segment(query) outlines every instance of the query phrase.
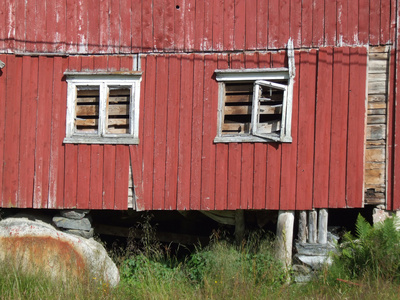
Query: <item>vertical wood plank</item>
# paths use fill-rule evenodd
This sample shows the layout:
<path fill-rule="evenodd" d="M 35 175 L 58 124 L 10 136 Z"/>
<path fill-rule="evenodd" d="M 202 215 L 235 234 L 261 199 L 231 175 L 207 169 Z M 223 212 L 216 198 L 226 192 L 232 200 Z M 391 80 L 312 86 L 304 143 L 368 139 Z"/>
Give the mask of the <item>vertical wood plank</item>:
<path fill-rule="evenodd" d="M 269 14 L 268 7 L 268 1 L 262 0 L 257 0 L 256 20 L 257 20 L 256 28 L 257 40 L 257 49 L 266 49 L 268 44 L 268 18 Z"/>
<path fill-rule="evenodd" d="M 301 11 L 302 13 L 301 6 L 301 0 L 290 0 L 290 36 L 293 40 L 293 44 L 295 48 L 299 48 L 301 45 L 302 38 L 301 37 L 301 25 L 302 27 L 301 18 Z"/>
<path fill-rule="evenodd" d="M 131 31 L 132 35 L 131 40 L 131 52 L 134 53 L 138 53 L 141 51 L 142 47 L 142 1 L 140 0 L 132 0 L 132 5 L 131 3 L 132 8 L 131 25 L 132 27 Z"/>
<path fill-rule="evenodd" d="M 169 3 L 164 7 L 164 40 L 163 42 L 164 46 L 164 50 L 167 51 L 172 52 L 174 48 L 174 30 L 175 18 L 174 20 L 175 14 L 176 6 L 171 3 L 167 2 Z"/>
<path fill-rule="evenodd" d="M 154 153 L 154 124 L 155 118 L 154 114 L 155 108 L 155 80 L 156 60 L 155 56 L 147 56 L 145 69 L 144 87 L 143 91 L 144 93 L 144 107 L 143 111 L 144 119 L 143 133 L 144 131 L 143 142 L 143 197 L 144 209 L 149 210 L 153 208 L 153 175 Z"/>
<path fill-rule="evenodd" d="M 6 35 L 6 28 L 7 20 L 5 16 L 6 15 L 6 11 L 5 9 L 1 9 L 0 12 L 0 34 L 1 37 L 5 37 Z M 7 48 L 5 43 L 5 39 L 3 38 L 1 39 L 0 40 L 0 50 L 3 50 Z M 1 7 L 5 7 L 6 5 L 6 0 L 0 0 L 0 3 Z"/>
<path fill-rule="evenodd" d="M 179 140 L 178 173 L 178 184 L 177 207 L 178 210 L 188 210 L 190 205 L 190 180 L 191 154 L 190 150 L 192 146 L 191 143 L 192 103 L 193 87 L 193 79 L 194 55 L 186 55 L 182 57 L 181 82 L 181 99 L 179 107 Z"/>
<path fill-rule="evenodd" d="M 297 162 L 297 151 L 299 108 L 299 85 L 301 82 L 302 70 L 300 66 L 300 56 L 299 52 L 295 52 L 296 74 L 293 90 L 292 122 L 292 144 L 282 144 L 281 174 L 280 199 L 280 210 L 289 210 L 296 206 L 296 180 L 293 179 L 296 178 Z"/>
<path fill-rule="evenodd" d="M 62 80 L 63 74 L 67 67 L 67 59 L 59 57 L 54 57 L 54 73 L 53 94 L 53 98 L 51 134 L 50 164 L 49 179 L 49 193 L 48 208 L 59 208 L 63 206 L 64 160 L 64 152 L 63 139 L 65 135 L 66 113 L 65 114 L 66 100 L 66 82 Z"/>
<path fill-rule="evenodd" d="M 223 31 L 224 25 L 223 27 L 224 21 L 223 14 L 224 4 L 224 0 L 214 0 L 213 3 L 213 19 L 212 23 L 213 25 L 212 29 L 213 43 L 213 50 L 216 51 L 222 51 L 223 49 Z"/>
<path fill-rule="evenodd" d="M 223 23 L 224 29 L 224 50 L 233 50 L 234 48 L 234 44 L 235 22 L 235 0 L 225 0 L 224 3 L 224 25 Z"/>
<path fill-rule="evenodd" d="M 227 208 L 233 210 L 240 208 L 240 197 L 241 193 L 240 191 L 241 183 L 240 185 L 241 175 L 241 161 L 242 149 L 241 144 L 237 143 L 229 143 L 228 148 L 228 204 Z"/>
<path fill-rule="evenodd" d="M 107 52 L 110 53 L 119 53 L 120 49 L 120 38 L 121 34 L 120 29 L 121 25 L 120 12 L 120 0 L 113 0 L 115 1 L 110 1 L 109 6 L 109 18 L 110 22 L 109 33 L 108 48 Z"/>
<path fill-rule="evenodd" d="M 254 196 L 253 203 L 253 209 L 264 209 L 266 204 L 266 198 L 265 200 L 266 190 L 266 167 L 267 155 L 268 149 L 265 144 L 261 143 L 255 143 L 254 158 L 254 171 L 253 198 Z"/>
<path fill-rule="evenodd" d="M 78 145 L 78 161 L 77 184 L 77 209 L 89 209 L 90 174 L 90 166 L 91 160 L 90 156 L 91 152 L 90 145 Z"/>
<path fill-rule="evenodd" d="M 15 17 L 17 24 L 16 22 L 15 35 L 15 49 L 20 51 L 24 51 L 25 49 L 25 44 L 26 36 L 25 38 L 26 28 L 25 16 L 26 12 L 26 2 L 24 1 L 16 1 L 15 6 Z M 2 36 L 0 31 L 0 36 L 3 37 L 5 36 L 3 34 Z M 6 6 L 0 6 L 3 8 Z M 3 4 L 4 3 L 0 3 L 0 5 Z M 23 22 L 20 21 L 23 20 Z"/>
<path fill-rule="evenodd" d="M 157 51 L 163 51 L 164 43 L 164 28 L 165 30 L 164 23 L 164 7 L 169 4 L 168 3 L 162 0 L 158 0 L 160 1 L 155 1 L 153 5 L 153 10 L 154 30 L 153 28 L 154 36 L 154 50 Z"/>
<path fill-rule="evenodd" d="M 119 47 L 119 52 L 122 53 L 130 53 L 131 51 L 131 36 L 132 38 L 131 27 L 132 29 L 131 22 L 132 11 L 131 4 L 131 0 L 120 0 L 120 5 L 119 9 L 120 17 L 120 25 L 119 32 L 120 36 Z"/>
<path fill-rule="evenodd" d="M 77 179 L 78 167 L 77 163 L 78 155 L 78 147 L 73 144 L 65 144 L 65 152 L 64 156 L 65 160 L 64 165 L 65 174 L 64 179 L 64 208 L 76 208 L 77 204 L 76 198 L 77 196 Z M 82 62 L 81 57 L 77 56 L 71 56 L 68 60 L 68 70 L 74 70 L 79 71 L 81 70 Z"/>
<path fill-rule="evenodd" d="M 299 101 L 298 146 L 298 152 L 296 198 L 296 210 L 307 210 L 312 209 L 313 189 L 312 190 L 313 180 L 314 141 L 315 103 L 316 87 L 315 83 L 316 79 L 316 50 L 312 50 L 308 53 L 302 51 L 300 58 L 301 70 L 301 74 L 299 90 Z"/>
<path fill-rule="evenodd" d="M 312 15 L 313 13 L 312 22 L 312 45 L 315 47 L 319 47 L 323 45 L 324 43 L 324 28 L 325 24 L 324 15 L 324 1 L 318 0 L 313 0 Z"/>
<path fill-rule="evenodd" d="M 330 165 L 329 186 L 329 207 L 332 208 L 345 206 L 345 197 L 346 161 L 347 135 L 348 91 L 348 86 L 345 85 L 348 83 L 348 49 L 344 48 L 335 48 L 334 52 L 333 73 L 333 86 L 336 87 L 333 91 L 332 98 L 332 106 L 331 145 Z"/>
<path fill-rule="evenodd" d="M 5 206 L 5 204 L 2 200 L 3 188 L 3 174 L 4 162 L 5 140 L 5 117 L 6 113 L 5 106 L 6 108 L 7 90 L 7 72 L 8 68 L 0 71 L 0 205 Z M 0 54 L 0 60 L 4 62 L 8 65 L 7 55 Z M 0 41 L 0 47 L 2 44 Z M 1 34 L 1 28 L 0 31 Z"/>
<path fill-rule="evenodd" d="M 359 14 L 360 10 L 359 9 L 359 5 L 358 1 L 348 1 L 347 6 L 348 4 L 348 11 L 347 9 L 348 19 L 348 34 L 347 32 L 348 39 L 348 43 L 352 45 L 356 44 L 356 46 L 359 42 L 359 36 L 358 38 L 359 29 Z"/>
<path fill-rule="evenodd" d="M 87 23 L 89 9 L 87 0 L 83 1 L 79 0 L 77 10 L 77 21 L 76 19 L 77 27 L 77 42 L 78 52 L 81 53 L 87 53 L 88 49 L 88 42 L 87 38 L 88 34 L 88 21 Z"/>
<path fill-rule="evenodd" d="M 51 125 L 52 99 L 52 85 L 47 84 L 53 81 L 53 58 L 40 56 L 39 59 L 39 71 L 37 115 L 36 132 L 36 142 L 35 165 L 34 199 L 34 208 L 43 208 L 47 207 L 49 181 L 50 151 Z"/>
<path fill-rule="evenodd" d="M 77 51 L 77 24 L 76 24 L 78 4 L 77 1 L 79 0 L 66 0 L 66 42 L 67 40 L 66 47 L 66 51 L 72 53 L 76 53 Z M 40 2 L 42 1 L 37 1 Z"/>
<path fill-rule="evenodd" d="M 256 20 L 257 14 L 257 0 L 247 0 L 246 2 L 245 19 L 246 17 L 245 28 L 246 34 L 245 41 L 246 49 L 249 50 L 253 50 L 257 48 L 257 18 Z M 283 19 L 281 24 L 284 28 L 287 25 Z M 289 6 L 281 7 L 283 10 Z M 288 36 L 288 26 L 287 29 L 287 35 L 285 36 Z M 281 2 L 285 2 L 287 0 L 285 0 Z M 284 35 L 283 31 L 281 35 Z M 287 10 L 288 14 L 289 10 Z M 281 37 L 284 38 L 286 37 Z"/>
<path fill-rule="evenodd" d="M 98 53 L 100 50 L 100 29 L 101 27 L 100 22 L 103 22 L 107 20 L 101 20 L 100 17 L 100 1 L 96 0 L 88 0 L 88 7 L 90 7 L 90 13 L 88 13 L 88 26 L 87 24 L 88 32 L 88 49 L 89 53 Z"/>
<path fill-rule="evenodd" d="M 18 204 L 18 170 L 19 158 L 20 136 L 20 119 L 22 76 L 22 57 L 18 57 L 11 55 L 7 57 L 7 66 L 8 70 L 7 75 L 6 99 L 5 116 L 4 154 L 3 167 L 3 200 L 2 198 L 3 207 L 16 207 Z"/>
<path fill-rule="evenodd" d="M 313 13 L 312 8 L 313 4 L 313 0 L 303 0 L 302 3 L 302 22 L 301 26 L 302 30 L 302 47 L 311 47 L 312 43 L 313 18 Z"/>
<path fill-rule="evenodd" d="M 102 209 L 103 207 L 102 203 L 103 197 L 102 193 L 103 191 L 103 173 L 104 149 L 104 145 L 90 145 L 90 176 L 89 189 L 90 187 L 89 194 L 89 205 L 90 209 Z"/>
<path fill-rule="evenodd" d="M 358 48 L 350 48 L 349 92 L 349 112 L 347 150 L 347 172 L 346 189 L 347 207 L 363 207 L 364 182 L 364 149 L 366 114 L 366 85 L 367 63 L 367 53 L 366 48 Z"/>
<path fill-rule="evenodd" d="M 25 47 L 26 51 L 30 52 L 34 52 L 36 48 L 36 26 L 27 26 L 26 28 L 26 32 L 25 39 L 26 37 Z M 26 10 L 26 23 L 29 24 L 36 24 L 36 0 L 32 0 L 27 3 Z M 6 20 L 5 16 L 4 19 Z M 4 28 L 6 28 L 5 25 Z"/>
<path fill-rule="evenodd" d="M 22 82 L 26 82 L 30 84 L 22 84 L 22 99 L 24 99 L 24 103 L 21 107 L 21 129 L 20 137 L 21 141 L 20 145 L 19 180 L 19 187 L 18 191 L 19 199 L 18 207 L 23 208 L 32 207 L 34 175 L 35 149 L 36 119 L 37 99 L 38 67 L 38 58 L 36 57 L 32 58 L 25 55 L 22 62 Z"/>
<path fill-rule="evenodd" d="M 287 43 L 290 36 L 290 27 L 289 23 L 290 17 L 290 0 L 280 0 L 279 3 L 279 32 L 278 47 L 280 48 L 284 48 Z"/>
<path fill-rule="evenodd" d="M 269 0 L 269 11 L 268 32 L 268 49 L 273 49 L 278 47 L 279 33 L 279 20 L 280 22 L 279 13 L 279 0 Z"/>
<path fill-rule="evenodd" d="M 166 154 L 167 122 L 167 111 L 168 81 L 164 79 L 168 72 L 168 60 L 163 56 L 158 56 L 156 59 L 156 70 L 155 103 L 155 111 L 154 154 L 155 159 L 154 164 L 153 191 L 153 209 L 164 209 L 165 193 L 165 174 Z M 188 114 L 191 112 L 185 112 Z"/>
<path fill-rule="evenodd" d="M 216 150 L 215 151 L 215 204 L 214 208 L 217 210 L 223 210 L 227 209 L 228 205 L 228 199 L 231 195 L 230 193 L 228 196 L 229 184 L 229 144 L 220 143 L 215 145 Z M 231 62 L 229 61 L 230 57 L 226 54 L 219 54 L 218 57 L 217 69 L 228 69 Z M 241 64 L 239 60 L 239 62 L 233 62 L 232 68 L 240 68 Z M 239 54 L 236 58 L 242 56 Z M 230 162 L 233 164 L 236 162 Z"/>
<path fill-rule="evenodd" d="M 7 49 L 14 50 L 15 44 L 16 23 L 16 5 L 15 1 L 11 0 L 6 0 L 6 4 L 4 8 L 3 9 L 5 8 L 6 12 L 6 42 Z"/>
<path fill-rule="evenodd" d="M 336 11 L 337 11 L 336 6 L 336 2 L 338 1 L 325 0 L 325 25 L 324 29 L 325 33 L 325 46 L 336 46 L 336 37 L 337 27 L 336 20 L 337 22 Z"/>
<path fill-rule="evenodd" d="M 215 138 L 216 130 L 216 122 L 203 122 L 202 160 L 202 198 L 201 209 L 206 210 L 210 210 L 214 209 L 216 203 L 215 194 L 216 183 L 215 172 L 215 165 L 216 161 L 215 156 L 215 147 L 212 140 Z M 217 84 L 213 78 L 214 72 L 217 67 L 217 57 L 211 54 L 205 57 L 204 88 L 203 119 L 204 120 L 217 120 L 217 109 L 218 105 L 217 88 Z"/>
<path fill-rule="evenodd" d="M 178 154 L 179 132 L 179 108 L 180 97 L 181 67 L 182 56 L 172 55 L 169 59 L 168 94 L 167 109 L 168 130 L 167 131 L 166 158 L 166 179 L 165 187 L 166 185 L 165 198 L 165 208 L 171 210 L 175 210 L 177 206 L 177 192 L 178 170 Z"/>
<path fill-rule="evenodd" d="M 115 194 L 116 162 L 116 145 L 104 145 L 104 149 L 103 172 L 103 209 L 114 209 L 115 205 Z"/>
<path fill-rule="evenodd" d="M 369 39 L 370 45 L 378 45 L 379 43 L 380 31 L 381 26 L 380 21 L 381 21 L 380 17 L 381 11 L 381 1 L 371 0 L 370 1 L 369 5 L 370 3 L 369 21 L 370 25 L 369 30 Z"/>
<path fill-rule="evenodd" d="M 339 46 L 343 46 L 348 44 L 349 42 L 348 29 L 348 0 L 337 0 L 337 45 Z"/>
<path fill-rule="evenodd" d="M 245 11 L 246 13 L 246 1 L 244 0 L 235 0 L 235 5 L 234 26 L 234 47 L 236 50 L 240 50 L 245 48 L 245 36 L 246 32 L 245 28 L 246 16 Z"/>
<path fill-rule="evenodd" d="M 116 145 L 116 161 L 115 184 L 115 200 L 114 209 L 119 210 L 126 210 L 128 207 L 128 199 L 129 177 L 129 146 L 125 145 Z"/>
<path fill-rule="evenodd" d="M 393 206 L 395 198 L 393 197 L 394 193 L 393 186 L 394 188 L 394 177 L 395 171 L 394 164 L 395 160 L 394 151 L 395 147 L 394 143 L 395 139 L 395 119 L 396 115 L 395 102 L 395 87 L 397 82 L 396 77 L 396 60 L 395 49 L 392 49 L 390 53 L 390 59 L 389 72 L 390 76 L 389 81 L 388 113 L 388 121 L 387 125 L 388 131 L 388 135 L 387 144 L 388 142 L 387 153 L 388 157 L 387 158 L 387 177 L 386 200 L 386 210 L 394 210 Z M 397 200 L 396 206 L 398 210 L 398 204 Z"/>
<path fill-rule="evenodd" d="M 100 13 L 99 20 L 99 32 L 100 36 L 99 51 L 100 53 L 104 53 L 107 52 L 108 48 L 109 40 L 110 24 L 109 11 L 109 1 L 107 0 L 99 0 Z"/>
<path fill-rule="evenodd" d="M 203 46 L 202 50 L 206 51 L 210 51 L 212 50 L 213 40 L 213 34 L 212 36 L 213 28 L 213 21 L 212 23 L 213 17 L 213 5 L 212 1 L 205 1 L 204 4 L 204 25 L 203 42 Z M 195 23 L 198 24 L 198 22 Z"/>
<path fill-rule="evenodd" d="M 190 205 L 190 209 L 195 210 L 199 210 L 201 206 L 201 181 L 202 141 L 202 125 L 203 121 L 202 116 L 203 109 L 204 69 L 204 55 L 196 54 L 194 57 L 193 101 L 192 114 L 192 121 L 191 158 L 191 172 Z"/>
<path fill-rule="evenodd" d="M 195 0 L 185 0 L 185 10 L 186 8 L 185 17 L 185 40 L 184 38 L 185 44 L 185 51 L 191 51 L 194 49 L 195 29 Z"/>
<path fill-rule="evenodd" d="M 185 5 L 185 1 L 179 0 L 175 0 L 175 4 L 180 8 L 176 8 L 175 12 L 174 21 L 174 33 L 175 41 L 174 39 L 175 50 L 180 51 L 184 50 L 185 36 L 185 30 L 184 25 L 186 8 Z"/>
<path fill-rule="evenodd" d="M 196 9 L 195 10 L 195 31 L 194 36 L 195 34 L 194 43 L 194 50 L 197 51 L 203 51 L 205 50 L 204 46 L 205 40 L 205 13 L 206 1 L 198 0 L 196 0 L 195 5 Z"/>
<path fill-rule="evenodd" d="M 364 44 L 368 43 L 369 39 L 369 0 L 359 0 L 358 15 L 358 37 L 359 43 Z"/>
<path fill-rule="evenodd" d="M 67 24 L 66 17 L 66 0 L 56 0 L 55 9 L 56 19 L 55 28 L 54 32 L 55 32 L 55 36 L 54 41 L 55 43 L 54 48 L 55 46 L 55 51 L 65 52 L 66 48 L 66 22 Z"/>
<path fill-rule="evenodd" d="M 386 44 L 390 43 L 390 20 L 391 22 L 390 13 L 390 8 L 391 4 L 390 0 L 381 0 L 381 4 L 380 25 L 380 44 Z"/>
<path fill-rule="evenodd" d="M 314 170 L 314 193 L 313 202 L 314 208 L 328 208 L 329 174 L 330 140 L 331 125 L 332 85 L 333 48 L 320 48 L 319 52 L 318 61 L 317 95 L 315 130 L 315 147 Z"/>

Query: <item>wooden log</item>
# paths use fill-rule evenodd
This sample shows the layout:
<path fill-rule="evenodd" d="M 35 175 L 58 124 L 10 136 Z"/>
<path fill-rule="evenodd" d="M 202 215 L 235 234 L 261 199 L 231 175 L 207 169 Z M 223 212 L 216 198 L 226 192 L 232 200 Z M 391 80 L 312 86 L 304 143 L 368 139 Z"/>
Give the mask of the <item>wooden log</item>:
<path fill-rule="evenodd" d="M 241 244 L 244 238 L 245 227 L 245 223 L 244 210 L 236 210 L 235 213 L 235 236 L 236 244 L 239 245 Z"/>
<path fill-rule="evenodd" d="M 306 243 L 307 237 L 307 212 L 305 211 L 301 211 L 299 217 L 299 222 L 298 235 L 298 239 L 300 243 Z"/>
<path fill-rule="evenodd" d="M 327 242 L 327 237 L 328 217 L 328 213 L 327 209 L 320 209 L 318 212 L 318 243 L 321 244 L 326 244 Z"/>
<path fill-rule="evenodd" d="M 291 265 L 292 257 L 293 232 L 294 218 L 294 211 L 279 211 L 277 226 L 277 241 L 276 250 L 277 258 L 281 260 L 287 268 Z"/>
<path fill-rule="evenodd" d="M 314 210 L 308 212 L 308 243 L 316 243 L 317 241 L 317 212 Z"/>

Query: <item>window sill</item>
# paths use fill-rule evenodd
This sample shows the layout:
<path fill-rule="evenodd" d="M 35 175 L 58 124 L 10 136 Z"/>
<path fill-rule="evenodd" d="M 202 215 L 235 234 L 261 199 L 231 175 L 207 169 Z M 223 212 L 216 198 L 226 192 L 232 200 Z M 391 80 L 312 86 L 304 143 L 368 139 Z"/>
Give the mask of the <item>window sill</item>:
<path fill-rule="evenodd" d="M 104 137 L 92 136 L 94 137 L 88 136 L 73 136 L 71 137 L 65 137 L 63 141 L 66 144 L 121 144 L 134 145 L 139 144 L 139 138 L 131 137 L 132 136 L 126 137 Z"/>
<path fill-rule="evenodd" d="M 278 142 L 274 140 L 265 138 L 263 138 L 251 135 L 225 135 L 223 136 L 219 136 L 215 137 L 214 142 L 215 143 L 240 143 L 244 142 L 259 143 L 289 143 L 293 142 L 291 137 L 287 137 L 282 140 Z"/>

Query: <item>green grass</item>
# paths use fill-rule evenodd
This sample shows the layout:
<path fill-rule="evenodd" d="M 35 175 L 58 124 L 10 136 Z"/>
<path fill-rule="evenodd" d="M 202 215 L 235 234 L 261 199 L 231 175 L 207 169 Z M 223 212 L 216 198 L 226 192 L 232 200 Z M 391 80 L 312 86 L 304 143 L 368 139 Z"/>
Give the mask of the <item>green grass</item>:
<path fill-rule="evenodd" d="M 184 299 L 397 299 L 400 292 L 397 264 L 400 260 L 400 254 L 396 247 L 400 242 L 400 236 L 389 227 L 394 226 L 394 222 L 375 227 L 370 227 L 360 219 L 357 224 L 357 237 L 347 235 L 345 244 L 339 250 L 339 255 L 334 257 L 334 265 L 321 271 L 313 282 L 305 284 L 292 284 L 286 271 L 273 255 L 274 244 L 272 239 L 254 235 L 239 247 L 228 242 L 215 240 L 208 247 L 195 249 L 190 255 L 179 259 L 171 254 L 168 248 L 154 240 L 151 232 L 141 241 L 141 245 L 132 245 L 114 253 L 114 258 L 119 266 L 122 282 L 114 289 L 89 276 L 82 278 L 70 278 L 65 282 L 58 282 L 47 278 L 44 273 L 27 274 L 9 265 L 0 268 L 0 299 Z M 379 261 L 384 258 L 387 262 Z"/>

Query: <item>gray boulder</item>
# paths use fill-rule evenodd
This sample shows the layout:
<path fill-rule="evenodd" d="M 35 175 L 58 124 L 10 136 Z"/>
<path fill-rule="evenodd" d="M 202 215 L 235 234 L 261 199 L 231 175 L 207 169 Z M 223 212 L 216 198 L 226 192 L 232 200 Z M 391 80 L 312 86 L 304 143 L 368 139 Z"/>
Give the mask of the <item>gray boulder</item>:
<path fill-rule="evenodd" d="M 116 286 L 120 280 L 118 269 L 101 244 L 92 239 L 86 239 L 78 236 L 72 235 L 56 230 L 53 226 L 38 220 L 34 221 L 27 218 L 10 218 L 0 221 L 0 262 L 12 262 L 25 271 L 36 271 L 40 270 L 54 278 L 60 278 L 64 280 L 72 276 L 79 278 L 84 278 L 81 276 L 92 276 L 112 286 Z"/>

